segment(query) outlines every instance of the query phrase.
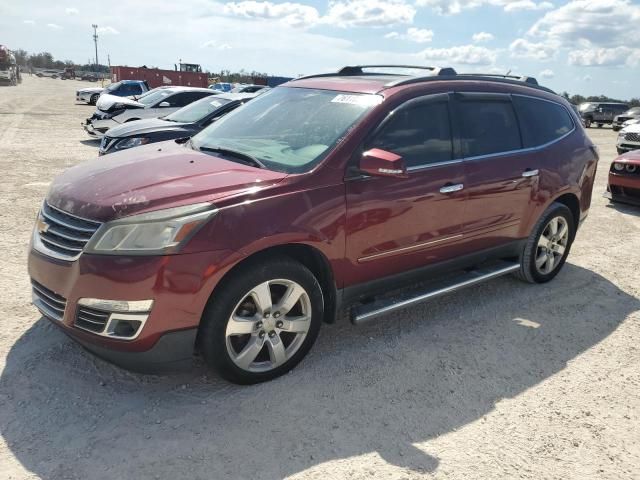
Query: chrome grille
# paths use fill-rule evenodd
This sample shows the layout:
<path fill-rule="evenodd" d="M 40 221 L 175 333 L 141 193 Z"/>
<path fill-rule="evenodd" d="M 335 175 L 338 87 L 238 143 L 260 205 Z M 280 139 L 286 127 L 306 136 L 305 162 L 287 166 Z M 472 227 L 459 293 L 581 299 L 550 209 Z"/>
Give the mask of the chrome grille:
<path fill-rule="evenodd" d="M 38 228 L 38 232 L 39 238 L 44 246 L 56 254 L 54 256 L 69 260 L 73 260 L 78 257 L 84 248 L 101 224 L 97 222 L 85 219 L 69 214 L 49 205 L 45 202 L 41 210 Z"/>
<path fill-rule="evenodd" d="M 54 320 L 61 321 L 63 317 L 66 306 L 66 299 L 43 286 L 32 279 L 32 293 L 33 303 L 44 316 Z"/>
<path fill-rule="evenodd" d="M 110 315 L 110 313 L 96 309 L 83 306 L 79 306 L 77 312 L 75 322 L 75 326 L 82 329 L 90 331 L 94 333 L 103 333 Z"/>
<path fill-rule="evenodd" d="M 625 134 L 625 140 L 636 142 L 640 142 L 640 135 L 639 133 L 635 133 L 631 132 Z"/>

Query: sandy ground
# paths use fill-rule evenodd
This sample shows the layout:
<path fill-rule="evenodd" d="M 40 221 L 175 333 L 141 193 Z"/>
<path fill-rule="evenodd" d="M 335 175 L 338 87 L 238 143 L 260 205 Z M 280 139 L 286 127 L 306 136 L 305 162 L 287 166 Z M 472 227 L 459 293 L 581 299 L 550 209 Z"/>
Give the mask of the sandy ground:
<path fill-rule="evenodd" d="M 48 478 L 99 479 L 185 478 L 202 479 L 403 479 L 576 478 L 640 479 L 640 208 L 611 206 L 602 198 L 609 162 L 614 156 L 615 135 L 610 129 L 590 130 L 602 153 L 592 209 L 562 273 L 550 284 L 533 287 L 508 277 L 390 316 L 370 327 L 356 328 L 347 323 L 325 327 L 308 358 L 289 375 L 266 384 L 244 388 L 225 383 L 198 365 L 192 373 L 169 376 L 140 376 L 114 367 L 85 352 L 38 315 L 30 303 L 30 288 L 26 270 L 27 247 L 34 217 L 51 179 L 64 169 L 96 155 L 97 144 L 86 137 L 79 124 L 94 108 L 74 104 L 74 91 L 82 82 L 27 78 L 21 87 L 0 89 L 0 243 L 7 247 L 0 279 L 0 479 Z"/>

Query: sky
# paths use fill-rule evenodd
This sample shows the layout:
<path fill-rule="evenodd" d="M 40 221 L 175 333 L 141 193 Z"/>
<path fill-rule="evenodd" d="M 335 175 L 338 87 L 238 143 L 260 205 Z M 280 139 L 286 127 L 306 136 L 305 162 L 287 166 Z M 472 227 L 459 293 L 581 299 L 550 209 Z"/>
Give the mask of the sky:
<path fill-rule="evenodd" d="M 568 1 L 510 0 L 309 0 L 281 2 L 254 0 L 219 2 L 207 0 L 103 0 L 96 2 L 33 0 L 0 0 L 0 43 L 12 49 L 22 48 L 30 52 L 49 51 L 58 59 L 84 63 L 95 58 L 91 24 L 99 25 L 99 61 L 105 64 L 108 54 L 112 65 L 171 67 L 180 60 L 199 64 L 211 71 L 242 69 L 289 76 L 333 71 L 344 65 L 386 63 L 453 67 L 460 72 L 510 73 L 537 77 L 539 82 L 557 91 L 590 95 L 602 94 L 624 99 L 640 96 L 640 0 L 576 0 Z"/>

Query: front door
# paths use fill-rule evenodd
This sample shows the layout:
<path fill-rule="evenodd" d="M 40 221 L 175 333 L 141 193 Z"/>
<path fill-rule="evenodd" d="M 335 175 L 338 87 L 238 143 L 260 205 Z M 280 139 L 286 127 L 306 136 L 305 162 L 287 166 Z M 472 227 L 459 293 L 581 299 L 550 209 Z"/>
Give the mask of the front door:
<path fill-rule="evenodd" d="M 362 151 L 379 148 L 402 156 L 408 168 L 408 178 L 370 177 L 346 178 L 346 198 L 347 204 L 345 286 L 350 286 L 448 259 L 459 255 L 465 204 L 465 194 L 462 162 L 454 158 L 448 94 L 422 97 L 409 101 L 393 111 L 365 144 Z"/>

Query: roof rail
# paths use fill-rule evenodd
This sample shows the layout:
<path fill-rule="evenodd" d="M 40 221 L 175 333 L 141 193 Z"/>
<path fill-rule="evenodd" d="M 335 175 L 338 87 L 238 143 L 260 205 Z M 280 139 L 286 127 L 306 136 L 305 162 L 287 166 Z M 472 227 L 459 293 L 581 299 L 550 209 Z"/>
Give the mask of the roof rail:
<path fill-rule="evenodd" d="M 409 77 L 395 80 L 385 84 L 385 88 L 389 88 L 402 85 L 406 85 L 434 81 L 463 81 L 467 80 L 482 81 L 486 81 L 516 85 L 525 86 L 550 93 L 557 94 L 552 90 L 538 84 L 534 77 L 518 77 L 512 78 L 507 76 L 490 74 L 486 75 L 480 74 L 457 74 L 455 75 L 446 75 L 419 77 Z"/>
<path fill-rule="evenodd" d="M 325 77 L 346 76 L 375 75 L 399 75 L 385 72 L 366 72 L 362 69 L 374 68 L 397 69 L 414 69 L 427 70 L 431 71 L 433 76 L 452 76 L 456 75 L 455 69 L 448 67 L 435 67 L 427 66 L 405 65 L 352 65 L 341 68 L 337 73 L 328 73 L 316 74 L 300 77 L 294 80 Z M 414 78 L 413 76 L 405 74 L 399 74 Z"/>
<path fill-rule="evenodd" d="M 533 85 L 539 85 L 539 84 L 536 78 L 528 76 L 506 75 L 497 74 L 491 73 L 460 73 L 459 76 L 472 76 L 491 77 L 515 80 Z"/>

